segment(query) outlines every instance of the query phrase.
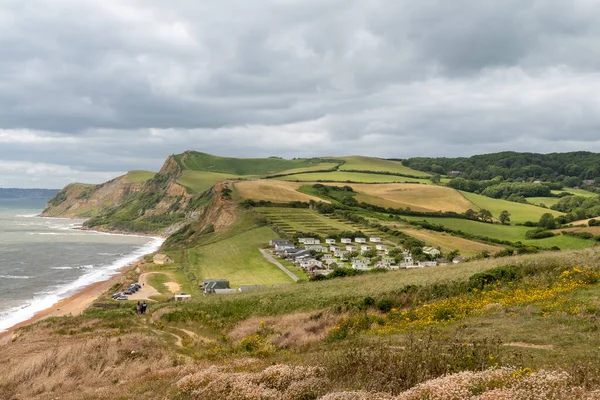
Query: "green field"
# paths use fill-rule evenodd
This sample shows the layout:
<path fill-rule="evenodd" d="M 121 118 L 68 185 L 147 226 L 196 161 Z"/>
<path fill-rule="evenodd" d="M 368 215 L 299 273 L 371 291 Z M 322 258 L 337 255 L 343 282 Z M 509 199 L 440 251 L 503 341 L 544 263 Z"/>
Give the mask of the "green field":
<path fill-rule="evenodd" d="M 200 194 L 211 188 L 212 186 L 221 181 L 232 178 L 236 178 L 236 176 L 229 174 L 211 172 L 199 171 L 186 170 L 182 172 L 182 176 L 178 179 L 177 183 L 178 183 L 192 191 L 193 193 Z"/>
<path fill-rule="evenodd" d="M 129 171 L 125 176 L 126 181 L 130 183 L 139 183 L 147 181 L 153 178 L 156 174 L 157 173 L 149 171 L 141 170 L 132 170 L 134 171 Z"/>
<path fill-rule="evenodd" d="M 550 213 L 555 216 L 562 215 L 562 213 L 557 211 L 545 209 L 540 207 L 525 204 L 517 203 L 499 199 L 495 199 L 471 193 L 461 191 L 462 195 L 479 207 L 491 211 L 492 215 L 497 218 L 503 210 L 507 210 L 511 215 L 511 222 L 522 223 L 528 221 L 537 222 L 544 213 Z"/>
<path fill-rule="evenodd" d="M 250 230 L 227 239 L 207 245 L 190 249 L 188 255 L 189 268 L 198 280 L 207 279 L 228 279 L 233 288 L 242 285 L 268 285 L 294 283 L 284 272 L 264 258 L 258 249 L 268 246 L 268 241 L 279 237 L 269 227 L 263 227 Z"/>
<path fill-rule="evenodd" d="M 289 160 L 278 157 L 262 158 L 237 158 L 221 157 L 199 152 L 187 152 L 180 155 L 176 155 L 175 159 L 179 164 L 183 170 L 207 171 L 242 176 L 246 175 L 253 176 L 263 176 L 282 172 L 288 170 L 311 168 L 324 169 L 331 165 L 331 160 L 313 159 L 297 159 Z"/>
<path fill-rule="evenodd" d="M 562 249 L 579 249 L 592 246 L 595 242 L 590 240 L 585 240 L 573 237 L 560 235 L 554 237 L 543 239 L 526 239 L 525 235 L 527 231 L 535 229 L 531 227 L 502 225 L 486 223 L 469 220 L 453 218 L 425 217 L 405 216 L 402 218 L 413 221 L 421 221 L 425 220 L 431 223 L 442 225 L 450 229 L 480 236 L 485 236 L 500 240 L 505 240 L 515 242 L 519 241 L 528 245 L 533 245 L 545 248 L 556 246 Z"/>
<path fill-rule="evenodd" d="M 338 167 L 339 163 L 334 163 L 324 162 L 319 164 L 315 164 L 314 166 L 300 168 L 288 169 L 290 170 L 281 171 L 280 173 L 290 174 L 294 174 L 307 172 L 312 171 L 320 171 L 334 169 L 337 165 Z"/>
<path fill-rule="evenodd" d="M 598 196 L 598 194 L 585 190 L 581 189 L 569 188 L 563 188 L 563 189 L 559 191 L 553 190 L 552 193 L 555 194 L 559 194 L 563 192 L 567 192 L 575 195 L 587 197 L 594 197 Z"/>
<path fill-rule="evenodd" d="M 361 231 L 367 234 L 376 234 L 381 235 L 378 231 L 364 227 L 361 225 L 355 224 L 334 218 L 330 218 L 311 210 L 306 209 L 266 207 L 264 208 L 255 208 L 255 211 L 265 216 L 269 222 L 274 224 L 288 234 L 292 234 L 296 232 L 302 232 L 319 234 L 324 236 L 331 233 L 337 233 L 345 231 Z"/>
<path fill-rule="evenodd" d="M 358 156 L 348 156 L 346 157 L 337 157 L 337 159 L 344 160 L 345 162 L 340 168 L 340 170 L 352 170 L 375 171 L 382 171 L 402 174 L 427 177 L 431 175 L 428 173 L 412 169 L 405 166 L 400 161 L 393 161 L 377 158 Z"/>
<path fill-rule="evenodd" d="M 526 197 L 527 201 L 532 204 L 539 205 L 543 204 L 548 207 L 550 207 L 555 204 L 560 200 L 560 198 L 554 197 Z"/>
<path fill-rule="evenodd" d="M 285 176 L 277 179 L 292 181 L 320 181 L 343 182 L 378 183 L 416 183 L 431 184 L 431 180 L 427 179 L 411 178 L 400 176 L 353 172 L 333 171 L 335 172 L 309 173 Z"/>

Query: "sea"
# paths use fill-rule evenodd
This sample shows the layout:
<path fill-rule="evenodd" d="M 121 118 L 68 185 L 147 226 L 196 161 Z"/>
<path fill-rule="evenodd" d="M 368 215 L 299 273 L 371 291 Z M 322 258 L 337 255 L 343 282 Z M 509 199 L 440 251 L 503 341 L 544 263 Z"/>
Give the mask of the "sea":
<path fill-rule="evenodd" d="M 0 332 L 28 319 L 38 312 L 50 307 L 62 299 L 68 297 L 90 284 L 108 279 L 120 269 L 147 254 L 156 251 L 162 243 L 162 239 L 144 236 L 113 234 L 80 230 L 84 220 L 79 219 L 46 218 L 38 216 L 45 206 L 45 200 L 35 199 L 0 199 Z"/>

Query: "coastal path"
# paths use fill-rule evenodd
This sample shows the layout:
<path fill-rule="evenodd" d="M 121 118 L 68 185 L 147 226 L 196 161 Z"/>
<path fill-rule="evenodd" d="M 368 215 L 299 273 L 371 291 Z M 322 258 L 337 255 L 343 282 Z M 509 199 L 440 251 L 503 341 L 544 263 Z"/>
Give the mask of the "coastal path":
<path fill-rule="evenodd" d="M 300 279 L 278 261 L 270 254 L 265 250 L 263 249 L 259 249 L 260 251 L 267 260 L 272 263 L 278 267 L 291 278 L 294 282 L 298 282 Z"/>
<path fill-rule="evenodd" d="M 140 275 L 139 279 L 139 283 L 142 284 L 142 288 L 132 295 L 128 296 L 130 300 L 136 301 L 143 300 L 148 300 L 152 301 L 151 296 L 158 296 L 162 294 L 147 282 L 150 275 L 161 274 L 168 276 L 175 281 L 165 282 L 165 286 L 169 289 L 169 291 L 175 294 L 181 292 L 181 286 L 176 282 L 174 277 L 170 273 L 166 272 L 149 272 Z"/>

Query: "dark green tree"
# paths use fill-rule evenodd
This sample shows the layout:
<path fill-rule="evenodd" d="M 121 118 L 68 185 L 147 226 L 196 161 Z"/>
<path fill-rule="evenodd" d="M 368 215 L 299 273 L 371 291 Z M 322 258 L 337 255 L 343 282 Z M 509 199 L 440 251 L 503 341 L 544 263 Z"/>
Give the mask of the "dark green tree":
<path fill-rule="evenodd" d="M 500 222 L 503 224 L 511 223 L 510 222 L 510 213 L 506 210 L 504 210 L 500 213 L 499 218 Z"/>
<path fill-rule="evenodd" d="M 545 229 L 555 229 L 556 227 L 556 223 L 555 219 L 553 215 L 549 213 L 544 213 L 541 217 L 539 221 L 538 226 Z"/>

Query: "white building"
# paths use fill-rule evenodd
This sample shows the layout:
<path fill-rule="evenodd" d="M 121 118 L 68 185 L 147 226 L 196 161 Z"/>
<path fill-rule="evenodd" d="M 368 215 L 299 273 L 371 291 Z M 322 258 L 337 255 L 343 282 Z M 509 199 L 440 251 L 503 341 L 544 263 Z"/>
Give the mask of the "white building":
<path fill-rule="evenodd" d="M 304 244 L 307 245 L 317 245 L 321 243 L 319 239 L 306 238 Z"/>
<path fill-rule="evenodd" d="M 437 262 L 433 261 L 419 261 L 418 264 L 418 266 L 423 267 L 433 267 L 437 266 Z"/>
<path fill-rule="evenodd" d="M 323 264 L 322 262 L 314 259 L 309 259 L 305 260 L 302 260 L 300 263 L 300 267 L 302 267 L 304 269 L 314 266 L 320 268 L 322 268 Z"/>
<path fill-rule="evenodd" d="M 327 244 L 331 245 L 336 243 L 336 240 L 334 239 L 326 239 L 326 244 Z"/>
<path fill-rule="evenodd" d="M 362 245 L 360 246 L 361 254 L 362 254 L 372 249 L 371 246 L 367 245 Z"/>
<path fill-rule="evenodd" d="M 358 270 L 369 270 L 368 261 L 366 260 L 354 260 L 352 263 L 352 268 Z"/>
<path fill-rule="evenodd" d="M 381 238 L 379 237 L 370 237 L 370 242 L 375 243 L 379 243 L 381 242 Z"/>
<path fill-rule="evenodd" d="M 367 242 L 366 238 L 362 238 L 359 237 L 355 238 L 355 242 L 358 243 L 365 243 Z"/>
<path fill-rule="evenodd" d="M 441 253 L 441 251 L 435 248 L 431 247 L 424 247 L 423 249 L 423 253 L 426 254 L 433 256 L 439 256 Z"/>
<path fill-rule="evenodd" d="M 352 252 L 353 252 L 358 250 L 357 246 L 353 245 L 347 245 L 346 248 L 347 251 Z"/>
<path fill-rule="evenodd" d="M 352 243 L 352 239 L 348 238 L 342 238 L 341 241 L 342 244 L 348 244 Z"/>
<path fill-rule="evenodd" d="M 385 251 L 387 250 L 387 246 L 383 244 L 376 244 L 376 250 L 381 251 Z"/>

